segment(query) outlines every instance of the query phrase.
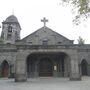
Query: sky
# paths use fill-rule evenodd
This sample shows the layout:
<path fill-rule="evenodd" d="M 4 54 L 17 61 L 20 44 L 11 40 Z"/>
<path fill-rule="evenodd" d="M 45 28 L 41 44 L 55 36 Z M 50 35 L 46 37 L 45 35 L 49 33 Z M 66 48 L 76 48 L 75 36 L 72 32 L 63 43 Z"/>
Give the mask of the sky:
<path fill-rule="evenodd" d="M 85 22 L 83 22 L 79 25 L 78 26 L 74 25 L 72 21 L 74 16 L 74 14 L 72 14 L 71 9 L 70 7 L 64 7 L 60 4 L 60 0 L 1 0 L 0 3 L 1 3 L 0 6 L 0 23 L 1 27 L 2 25 L 3 20 L 4 20 L 9 16 L 13 14 L 17 17 L 22 29 L 21 32 L 21 38 L 23 38 L 28 35 L 40 28 L 43 27 L 43 22 L 42 24 L 41 19 L 43 19 L 43 17 L 47 17 L 45 18 L 48 19 L 48 23 L 47 21 L 46 26 L 57 32 L 62 35 L 71 40 L 74 40 L 74 43 L 77 43 L 77 40 L 80 35 L 83 39 L 84 39 L 86 44 L 90 44 L 90 27 L 89 22 L 90 24 L 90 19 L 89 19 Z M 2 29 L 0 27 L 0 33 Z"/>

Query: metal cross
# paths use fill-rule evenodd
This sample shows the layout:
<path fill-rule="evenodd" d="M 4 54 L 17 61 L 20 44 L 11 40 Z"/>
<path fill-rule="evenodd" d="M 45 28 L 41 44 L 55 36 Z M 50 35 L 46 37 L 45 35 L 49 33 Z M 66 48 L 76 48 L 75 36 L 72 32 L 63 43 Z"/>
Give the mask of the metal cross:
<path fill-rule="evenodd" d="M 12 15 L 14 15 L 14 8 L 12 11 Z"/>
<path fill-rule="evenodd" d="M 48 22 L 48 21 L 45 17 L 40 21 L 44 23 L 44 28 L 46 26 L 46 22 Z"/>

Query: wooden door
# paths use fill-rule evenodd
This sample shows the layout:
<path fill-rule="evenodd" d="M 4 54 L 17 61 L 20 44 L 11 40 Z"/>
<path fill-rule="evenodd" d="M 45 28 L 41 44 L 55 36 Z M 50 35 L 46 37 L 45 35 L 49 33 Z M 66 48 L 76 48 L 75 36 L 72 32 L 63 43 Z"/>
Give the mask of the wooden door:
<path fill-rule="evenodd" d="M 39 67 L 39 76 L 43 77 L 44 76 L 52 76 L 53 74 L 53 70 L 52 63 L 48 58 L 44 58 L 40 60 Z"/>
<path fill-rule="evenodd" d="M 2 77 L 8 77 L 9 71 L 9 66 L 7 61 L 4 61 L 2 64 Z"/>

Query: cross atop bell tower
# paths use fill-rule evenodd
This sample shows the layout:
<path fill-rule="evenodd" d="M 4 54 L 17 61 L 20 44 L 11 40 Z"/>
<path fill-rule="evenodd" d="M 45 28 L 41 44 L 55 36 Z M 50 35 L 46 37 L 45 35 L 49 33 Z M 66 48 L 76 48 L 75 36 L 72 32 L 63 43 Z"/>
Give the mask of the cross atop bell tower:
<path fill-rule="evenodd" d="M 46 26 L 46 22 L 48 22 L 48 21 L 45 17 L 40 21 L 44 23 L 44 28 Z"/>

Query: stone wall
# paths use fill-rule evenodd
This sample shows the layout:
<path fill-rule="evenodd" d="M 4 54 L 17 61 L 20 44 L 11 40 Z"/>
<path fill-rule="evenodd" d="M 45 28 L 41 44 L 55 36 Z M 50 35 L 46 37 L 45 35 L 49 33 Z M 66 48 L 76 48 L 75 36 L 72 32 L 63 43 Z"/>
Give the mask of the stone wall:
<path fill-rule="evenodd" d="M 11 45 L 0 45 L 0 73 L 2 72 L 1 67 L 2 69 L 2 64 L 4 61 L 8 61 L 7 62 L 9 66 L 9 73 L 8 77 L 14 77 L 15 72 L 15 68 L 16 56 L 16 50 L 15 46 Z M 0 75 L 0 76 L 1 76 L 2 75 Z"/>
<path fill-rule="evenodd" d="M 16 73 L 15 76 L 16 74 L 15 78 L 16 76 L 16 81 L 21 80 L 21 81 L 25 81 L 27 77 L 26 68 L 26 62 L 27 58 L 30 54 L 37 53 L 46 53 L 53 52 L 51 53 L 56 52 L 54 53 L 58 52 L 62 52 L 68 55 L 69 57 L 70 62 L 67 63 L 70 64 L 70 66 L 67 66 L 71 69 L 69 70 L 70 74 L 70 78 L 71 80 L 77 78 L 75 79 L 80 79 L 81 72 L 80 71 L 80 64 L 83 59 L 85 59 L 87 61 L 88 65 L 88 75 L 90 75 L 90 59 L 89 61 L 90 55 L 90 45 L 81 45 L 83 46 L 75 45 L 54 45 L 56 46 L 50 45 L 45 47 L 40 45 L 33 46 L 31 45 L 10 45 L 6 44 L 8 45 L 0 45 L 0 66 L 1 64 L 5 59 L 9 64 L 11 66 L 12 66 L 11 74 L 12 73 Z"/>

